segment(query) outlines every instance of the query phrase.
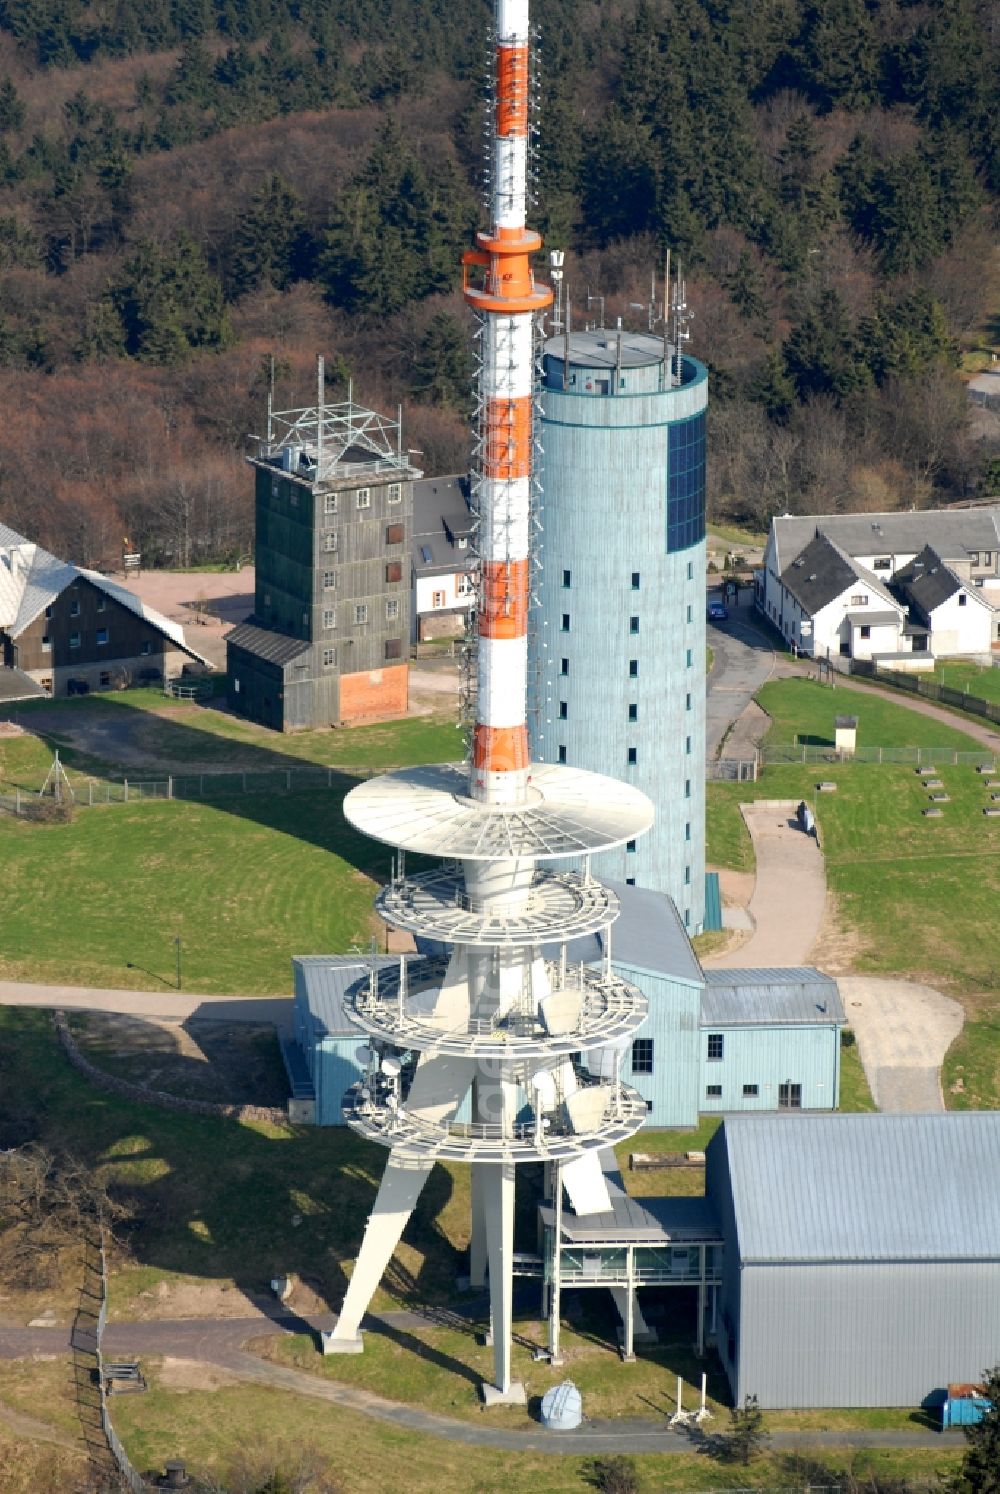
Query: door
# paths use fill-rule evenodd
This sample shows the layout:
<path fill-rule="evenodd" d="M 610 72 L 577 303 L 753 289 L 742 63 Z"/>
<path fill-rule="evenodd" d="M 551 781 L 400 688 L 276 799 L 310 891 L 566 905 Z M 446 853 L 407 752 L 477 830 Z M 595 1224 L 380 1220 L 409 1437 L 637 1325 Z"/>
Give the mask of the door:
<path fill-rule="evenodd" d="M 779 1085 L 779 1095 L 778 1100 L 779 1108 L 802 1109 L 802 1087 L 800 1083 L 785 1082 Z"/>

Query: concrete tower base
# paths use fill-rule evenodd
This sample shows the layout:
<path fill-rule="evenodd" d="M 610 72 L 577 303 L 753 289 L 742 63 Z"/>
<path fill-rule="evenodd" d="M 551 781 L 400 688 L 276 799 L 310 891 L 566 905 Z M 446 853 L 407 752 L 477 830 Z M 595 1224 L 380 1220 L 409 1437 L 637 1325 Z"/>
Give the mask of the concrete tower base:
<path fill-rule="evenodd" d="M 322 1332 L 320 1336 L 324 1356 L 339 1354 L 361 1354 L 364 1347 L 362 1337 L 360 1333 L 354 1338 L 335 1339 L 333 1332 Z"/>
<path fill-rule="evenodd" d="M 503 1391 L 494 1385 L 484 1382 L 481 1387 L 484 1408 L 488 1409 L 495 1406 L 504 1405 L 513 1405 L 524 1406 L 527 1402 L 525 1388 L 522 1382 L 512 1382 L 507 1390 Z"/>

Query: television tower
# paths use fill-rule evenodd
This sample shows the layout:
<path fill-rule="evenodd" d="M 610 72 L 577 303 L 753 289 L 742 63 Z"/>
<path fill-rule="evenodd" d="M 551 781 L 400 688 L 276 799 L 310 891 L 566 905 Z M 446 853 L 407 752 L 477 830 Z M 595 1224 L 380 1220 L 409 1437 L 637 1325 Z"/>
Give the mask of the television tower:
<path fill-rule="evenodd" d="M 590 856 L 644 834 L 654 819 L 651 801 L 629 785 L 567 766 L 529 763 L 526 720 L 527 638 L 534 454 L 536 321 L 552 300 L 551 288 L 535 284 L 530 260 L 542 241 L 526 224 L 531 47 L 528 0 L 495 0 L 495 94 L 492 105 L 491 224 L 464 258 L 466 300 L 480 320 L 481 350 L 474 491 L 478 522 L 476 711 L 469 762 L 396 771 L 357 786 L 345 799 L 344 815 L 356 828 L 399 849 L 392 881 L 375 900 L 385 923 L 450 950 L 449 959 L 401 959 L 398 969 L 374 969 L 347 994 L 345 1009 L 368 1040 L 365 1079 L 344 1097 L 344 1117 L 354 1130 L 391 1150 L 336 1326 L 324 1339 L 324 1352 L 360 1352 L 360 1323 L 436 1159 L 466 1162 L 472 1166 L 471 1280 L 481 1286 L 488 1268 L 495 1362 L 494 1384 L 482 1387 L 487 1404 L 524 1399 L 511 1374 L 512 1287 L 515 1174 L 518 1163 L 547 1162 L 579 1214 L 611 1209 L 598 1152 L 638 1131 L 647 1113 L 639 1095 L 620 1081 L 620 1057 L 648 1011 L 642 992 L 613 975 L 609 930 L 619 911 L 616 896 L 590 876 Z M 604 960 L 598 970 L 570 964 L 566 947 L 573 938 L 601 932 Z M 438 869 L 405 876 L 405 851 L 444 859 Z M 600 1078 L 576 1065 L 577 1056 L 604 1051 Z M 577 872 L 540 870 L 547 860 L 582 860 Z M 470 1096 L 471 1120 L 455 1119 Z"/>

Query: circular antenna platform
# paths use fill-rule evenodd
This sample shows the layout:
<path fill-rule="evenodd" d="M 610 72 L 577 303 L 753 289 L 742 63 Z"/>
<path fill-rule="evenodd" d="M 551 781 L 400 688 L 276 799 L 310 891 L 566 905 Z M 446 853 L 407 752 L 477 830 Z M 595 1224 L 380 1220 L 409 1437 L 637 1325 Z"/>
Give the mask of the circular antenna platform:
<path fill-rule="evenodd" d="M 464 860 L 532 859 L 540 860 L 597 853 L 636 838 L 650 828 L 654 818 L 653 804 L 640 790 L 612 778 L 563 765 L 533 764 L 527 802 L 517 805 L 494 805 L 469 798 L 467 764 L 410 767 L 359 784 L 343 801 L 346 820 L 367 836 L 404 850 Z"/>

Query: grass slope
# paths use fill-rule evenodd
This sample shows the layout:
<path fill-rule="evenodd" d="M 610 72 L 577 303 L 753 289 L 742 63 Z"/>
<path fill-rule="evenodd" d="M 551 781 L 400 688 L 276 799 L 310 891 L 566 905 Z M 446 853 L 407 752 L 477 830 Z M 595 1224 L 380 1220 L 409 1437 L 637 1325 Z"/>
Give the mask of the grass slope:
<path fill-rule="evenodd" d="M 858 716 L 858 746 L 870 747 L 934 746 L 966 751 L 980 750 L 980 744 L 956 727 L 949 726 L 875 693 L 833 688 L 804 677 L 767 682 L 758 692 L 756 699 L 773 719 L 765 741 L 766 745 L 797 742 L 825 746 L 834 746 L 834 717 L 840 713 Z"/>

